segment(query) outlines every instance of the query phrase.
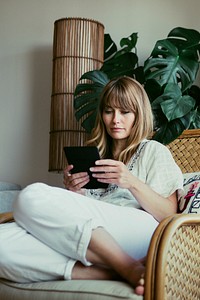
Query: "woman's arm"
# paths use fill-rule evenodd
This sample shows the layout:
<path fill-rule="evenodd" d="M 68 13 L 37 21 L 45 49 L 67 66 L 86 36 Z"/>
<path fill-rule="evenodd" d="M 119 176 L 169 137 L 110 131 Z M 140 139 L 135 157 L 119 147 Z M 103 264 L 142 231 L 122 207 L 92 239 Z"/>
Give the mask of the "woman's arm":
<path fill-rule="evenodd" d="M 151 214 L 154 218 L 160 222 L 161 220 L 177 211 L 177 197 L 176 192 L 166 198 L 153 191 L 151 187 L 144 183 L 132 174 L 122 162 L 106 159 L 108 160 L 100 160 L 96 162 L 97 167 L 94 167 L 90 169 L 93 172 L 105 172 L 103 173 L 93 173 L 94 177 L 101 182 L 104 182 L 118 185 L 119 187 L 128 189 L 133 195 L 138 202 L 144 210 Z"/>
<path fill-rule="evenodd" d="M 160 195 L 154 191 L 146 184 L 141 181 L 135 177 L 132 185 L 129 189 L 130 191 L 134 196 L 140 204 L 142 208 L 153 216 L 159 222 L 163 220 L 164 218 L 177 212 L 177 192 L 174 192 L 173 194 L 168 197 L 164 197 Z"/>

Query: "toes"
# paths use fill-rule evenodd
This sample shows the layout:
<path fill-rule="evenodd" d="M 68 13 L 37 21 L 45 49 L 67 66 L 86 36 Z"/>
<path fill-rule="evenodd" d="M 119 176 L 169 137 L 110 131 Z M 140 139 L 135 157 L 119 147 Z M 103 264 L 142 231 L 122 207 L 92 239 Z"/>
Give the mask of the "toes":
<path fill-rule="evenodd" d="M 142 276 L 138 283 L 140 287 L 141 286 L 144 286 L 144 280 L 143 276 Z"/>
<path fill-rule="evenodd" d="M 144 275 L 142 275 L 138 283 L 138 285 L 135 289 L 135 293 L 138 295 L 144 295 L 144 282 L 145 284 L 144 279 Z"/>
<path fill-rule="evenodd" d="M 144 286 L 137 286 L 135 289 L 135 293 L 138 295 L 144 295 Z"/>

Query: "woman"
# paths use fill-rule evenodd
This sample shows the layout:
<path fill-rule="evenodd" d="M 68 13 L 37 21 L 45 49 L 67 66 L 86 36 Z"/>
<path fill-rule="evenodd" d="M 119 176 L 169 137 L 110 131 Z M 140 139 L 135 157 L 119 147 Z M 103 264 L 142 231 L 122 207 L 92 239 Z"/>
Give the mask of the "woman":
<path fill-rule="evenodd" d="M 72 279 L 109 279 L 120 278 L 126 280 L 134 287 L 137 294 L 144 295 L 144 286 L 145 258 L 151 237 L 158 224 L 161 220 L 177 211 L 177 191 L 182 188 L 182 174 L 166 147 L 155 141 L 150 141 L 146 138 L 152 133 L 153 121 L 149 100 L 142 86 L 132 78 L 122 77 L 110 81 L 103 90 L 95 127 L 88 145 L 96 145 L 99 149 L 101 157 L 90 170 L 95 178 L 100 182 L 109 184 L 107 189 L 87 190 L 83 188 L 90 179 L 86 172 L 71 174 L 72 165 L 68 165 L 64 172 L 64 182 L 66 189 L 57 188 L 38 183 L 29 186 L 21 192 L 14 206 L 14 216 L 19 228 L 30 232 L 29 239 L 39 254 L 47 260 L 36 275 L 30 274 L 30 280 L 43 280 L 45 272 L 45 279 L 59 278 Z M 48 266 L 47 251 L 51 252 L 51 267 Z M 23 270 L 24 266 L 22 262 L 19 269 Z M 25 232 L 22 238 L 27 239 Z M 31 270 L 26 264 L 26 269 Z M 37 261 L 37 257 L 33 258 Z"/>

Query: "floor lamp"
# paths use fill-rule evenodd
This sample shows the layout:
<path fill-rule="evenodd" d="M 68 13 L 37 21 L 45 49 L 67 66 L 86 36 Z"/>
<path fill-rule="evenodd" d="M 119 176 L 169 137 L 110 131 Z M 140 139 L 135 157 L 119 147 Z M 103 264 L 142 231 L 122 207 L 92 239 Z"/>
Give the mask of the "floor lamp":
<path fill-rule="evenodd" d="M 88 136 L 85 131 L 81 126 L 82 119 L 78 122 L 75 118 L 73 103 L 74 98 L 73 94 L 81 76 L 88 71 L 96 69 L 100 69 L 103 63 L 104 53 L 104 26 L 100 23 L 94 20 L 81 18 L 66 18 L 55 21 L 54 26 L 53 49 L 52 89 L 51 104 L 50 127 L 49 156 L 49 171 L 61 173 L 66 165 L 66 161 L 63 149 L 64 146 L 72 146 L 83 145 Z"/>

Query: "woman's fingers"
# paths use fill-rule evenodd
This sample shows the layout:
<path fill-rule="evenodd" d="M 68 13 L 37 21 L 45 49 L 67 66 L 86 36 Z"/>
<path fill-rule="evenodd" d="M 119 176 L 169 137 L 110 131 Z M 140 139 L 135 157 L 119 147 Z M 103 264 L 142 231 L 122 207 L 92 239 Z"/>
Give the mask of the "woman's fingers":
<path fill-rule="evenodd" d="M 108 165 L 113 166 L 123 164 L 122 162 L 111 159 L 103 159 L 95 161 L 95 165 L 100 166 L 110 166 Z"/>
<path fill-rule="evenodd" d="M 69 171 L 73 169 L 69 166 L 64 170 L 64 174 L 63 183 L 66 189 L 73 191 L 77 191 L 79 190 L 85 185 L 89 182 L 89 176 L 87 172 L 82 172 L 73 174 L 69 173 L 71 172 Z"/>
<path fill-rule="evenodd" d="M 92 171 L 92 176 L 98 180 L 100 182 L 108 183 L 111 184 L 115 184 L 123 188 L 129 188 L 133 179 L 132 175 L 126 166 L 121 162 L 109 159 L 105 159 L 107 160 L 100 160 L 96 161 L 96 165 L 94 167 L 90 168 L 91 173 Z"/>
<path fill-rule="evenodd" d="M 127 167 L 121 162 L 109 159 L 105 159 L 107 160 L 99 160 L 95 162 L 95 166 L 90 168 L 90 171 L 96 173 L 121 173 L 125 171 L 123 170 L 127 170 Z"/>
<path fill-rule="evenodd" d="M 73 175 L 71 177 L 70 175 L 69 184 L 69 189 L 72 190 L 78 190 L 82 188 L 84 186 L 89 182 L 89 176 L 86 172 L 86 175 L 77 177 L 75 175 L 75 179 Z M 80 172 L 79 174 L 81 174 Z"/>

